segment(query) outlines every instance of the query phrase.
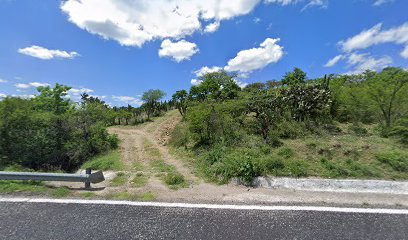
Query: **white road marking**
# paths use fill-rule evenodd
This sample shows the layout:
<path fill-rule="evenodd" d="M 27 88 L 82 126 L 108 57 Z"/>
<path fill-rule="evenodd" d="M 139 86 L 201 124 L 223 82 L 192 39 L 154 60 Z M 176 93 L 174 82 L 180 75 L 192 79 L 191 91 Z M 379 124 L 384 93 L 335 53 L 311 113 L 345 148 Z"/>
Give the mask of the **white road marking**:
<path fill-rule="evenodd" d="M 56 199 L 34 198 L 0 198 L 0 202 L 29 203 L 47 203 L 70 204 L 87 204 L 110 205 L 138 206 L 155 207 L 183 208 L 202 209 L 214 209 L 237 210 L 249 210 L 272 211 L 306 211 L 329 212 L 356 213 L 390 214 L 401 214 L 408 215 L 408 209 L 395 209 L 373 208 L 363 208 L 329 207 L 307 206 L 273 206 L 251 205 L 243 205 L 203 204 L 181 203 L 151 202 L 116 201 L 110 200 L 92 200 L 70 199 Z"/>

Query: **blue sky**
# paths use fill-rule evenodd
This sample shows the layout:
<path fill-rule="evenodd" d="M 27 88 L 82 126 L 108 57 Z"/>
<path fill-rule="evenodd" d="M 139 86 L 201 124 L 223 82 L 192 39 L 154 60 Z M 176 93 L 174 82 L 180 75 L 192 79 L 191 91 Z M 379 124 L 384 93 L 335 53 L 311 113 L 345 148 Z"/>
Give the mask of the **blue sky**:
<path fill-rule="evenodd" d="M 46 0 L 0 0 L 0 97 L 7 95 L 27 97 L 35 93 L 35 86 L 60 83 L 74 87 L 69 96 L 75 100 L 82 91 L 101 97 L 112 105 L 140 104 L 140 94 L 149 89 L 163 89 L 169 98 L 178 89 L 189 89 L 192 83 L 198 85 L 197 77 L 204 72 L 220 69 L 237 72 L 241 76 L 237 80 L 240 84 L 277 79 L 295 67 L 300 67 L 312 78 L 331 73 L 356 73 L 366 69 L 379 70 L 388 65 L 408 68 L 408 1 L 402 0 L 212 0 L 205 1 L 193 0 L 146 0 L 70 0 L 66 1 Z"/>

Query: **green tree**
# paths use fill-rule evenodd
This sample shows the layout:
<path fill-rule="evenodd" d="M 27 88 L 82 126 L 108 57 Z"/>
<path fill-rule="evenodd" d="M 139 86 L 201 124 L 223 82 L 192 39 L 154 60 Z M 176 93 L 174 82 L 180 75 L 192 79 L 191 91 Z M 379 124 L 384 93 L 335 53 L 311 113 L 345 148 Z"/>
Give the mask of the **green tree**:
<path fill-rule="evenodd" d="M 400 68 L 388 67 L 390 68 L 385 68 L 382 72 L 378 73 L 379 74 L 370 72 L 370 75 L 367 79 L 368 94 L 375 103 L 381 112 L 382 118 L 385 124 L 385 128 L 390 128 L 394 120 L 399 116 L 406 114 L 408 101 L 407 102 L 408 82 L 408 72 Z"/>
<path fill-rule="evenodd" d="M 157 112 L 160 113 L 160 105 L 159 100 L 161 100 L 165 95 L 166 94 L 162 91 L 158 89 L 155 90 L 151 89 L 143 93 L 142 98 L 142 99 L 144 102 L 144 104 L 143 104 L 146 109 L 148 119 L 155 113 Z"/>
<path fill-rule="evenodd" d="M 187 91 L 185 90 L 178 90 L 180 91 L 176 91 L 176 93 L 172 95 L 172 99 L 181 115 L 184 117 L 186 113 L 188 105 L 187 103 L 188 95 Z"/>
<path fill-rule="evenodd" d="M 190 90 L 190 97 L 195 100 L 202 102 L 208 100 L 223 101 L 227 99 L 233 99 L 237 97 L 241 89 L 236 83 L 234 79 L 237 76 L 226 73 L 225 71 L 219 71 L 217 72 L 207 73 L 199 77 L 201 81 L 200 85 L 192 86 Z"/>
<path fill-rule="evenodd" d="M 282 83 L 288 86 L 292 86 L 301 84 L 305 83 L 305 82 L 307 78 L 306 73 L 304 72 L 299 68 L 295 67 L 293 71 L 291 72 L 287 72 L 283 78 L 282 81 Z"/>
<path fill-rule="evenodd" d="M 71 88 L 67 86 L 61 85 L 57 83 L 54 88 L 48 86 L 44 87 L 37 87 L 39 94 L 34 100 L 35 103 L 40 110 L 51 111 L 58 115 L 65 113 L 71 106 L 69 99 L 66 97 L 68 92 Z"/>

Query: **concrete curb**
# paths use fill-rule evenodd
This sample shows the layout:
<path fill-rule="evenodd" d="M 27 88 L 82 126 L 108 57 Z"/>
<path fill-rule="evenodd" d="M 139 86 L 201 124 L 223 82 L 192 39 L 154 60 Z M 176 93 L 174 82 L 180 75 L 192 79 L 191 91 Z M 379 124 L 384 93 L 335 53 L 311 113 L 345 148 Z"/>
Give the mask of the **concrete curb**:
<path fill-rule="evenodd" d="M 257 188 L 284 189 L 288 189 L 308 191 L 337 192 L 364 193 L 373 193 L 396 194 L 404 194 L 408 195 L 408 181 L 399 181 L 377 180 L 341 180 L 327 179 L 291 178 L 260 177 L 256 177 L 250 185 Z M 232 179 L 233 184 L 245 185 L 238 179 Z"/>

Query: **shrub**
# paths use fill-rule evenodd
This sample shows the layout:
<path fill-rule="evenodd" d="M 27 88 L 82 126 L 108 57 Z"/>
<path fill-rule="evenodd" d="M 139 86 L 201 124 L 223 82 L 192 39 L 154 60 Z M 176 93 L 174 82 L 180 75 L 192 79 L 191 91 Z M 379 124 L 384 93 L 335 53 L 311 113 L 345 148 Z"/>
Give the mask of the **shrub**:
<path fill-rule="evenodd" d="M 269 173 L 274 173 L 272 174 L 278 175 L 279 171 L 283 170 L 285 168 L 285 164 L 284 163 L 281 159 L 274 157 L 268 157 L 264 159 L 263 158 L 263 163 L 265 171 Z"/>
<path fill-rule="evenodd" d="M 176 147 L 182 147 L 187 148 L 187 145 L 189 141 L 189 134 L 188 130 L 187 125 L 185 122 L 181 122 L 176 126 L 171 134 L 171 137 L 169 141 L 169 144 Z"/>
<path fill-rule="evenodd" d="M 395 125 L 392 129 L 390 133 L 392 135 L 398 138 L 400 142 L 406 145 L 408 145 L 408 117 L 400 119 L 397 121 L 396 121 Z"/>
<path fill-rule="evenodd" d="M 180 185 L 184 183 L 185 183 L 185 181 L 184 176 L 179 173 L 168 173 L 164 178 L 164 182 L 168 185 L 172 186 L 173 185 Z"/>

